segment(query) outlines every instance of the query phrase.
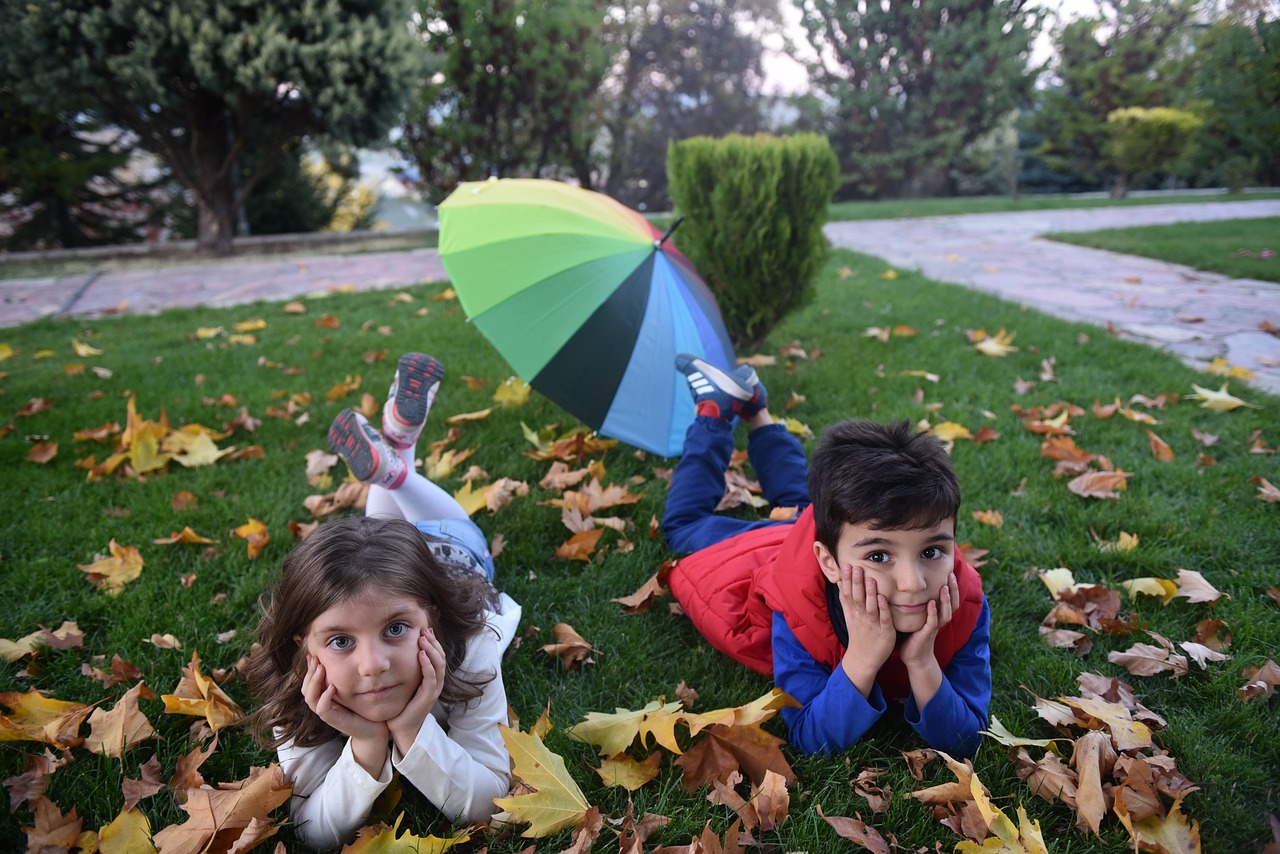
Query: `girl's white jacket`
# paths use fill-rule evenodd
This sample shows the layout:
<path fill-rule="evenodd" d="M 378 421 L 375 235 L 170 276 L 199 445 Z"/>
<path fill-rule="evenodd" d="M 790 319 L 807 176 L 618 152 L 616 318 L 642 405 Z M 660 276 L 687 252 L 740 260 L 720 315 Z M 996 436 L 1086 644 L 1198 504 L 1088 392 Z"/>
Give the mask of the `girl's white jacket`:
<path fill-rule="evenodd" d="M 467 823 L 488 820 L 497 810 L 492 798 L 506 796 L 510 778 L 510 761 L 497 725 L 508 723 L 508 706 L 501 673 L 501 656 L 513 638 L 521 615 L 521 607 L 504 593 L 500 595 L 499 611 L 488 613 L 487 627 L 470 641 L 461 669 L 469 673 L 494 675 L 479 698 L 461 706 L 445 707 L 438 703 L 424 722 L 410 750 L 402 756 L 393 746 L 380 776 L 373 779 L 354 759 L 346 736 L 312 747 L 296 747 L 289 741 L 278 748 L 279 763 L 294 787 L 290 810 L 298 837 L 313 849 L 336 848 L 351 840 L 368 819 L 374 801 L 391 782 L 393 768 L 451 820 Z"/>

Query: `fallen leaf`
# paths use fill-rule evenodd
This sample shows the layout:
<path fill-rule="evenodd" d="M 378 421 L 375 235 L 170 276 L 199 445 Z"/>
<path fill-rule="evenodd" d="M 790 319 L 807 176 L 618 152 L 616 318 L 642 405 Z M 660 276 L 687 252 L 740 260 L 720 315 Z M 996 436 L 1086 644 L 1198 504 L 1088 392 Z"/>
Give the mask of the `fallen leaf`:
<path fill-rule="evenodd" d="M 1115 490 L 1124 489 L 1128 478 L 1132 476 L 1132 472 L 1116 472 L 1102 471 L 1098 472 L 1089 472 L 1078 476 L 1068 483 L 1068 490 L 1075 494 L 1088 498 L 1099 498 L 1116 499 L 1120 497 Z"/>
<path fill-rule="evenodd" d="M 63 701 L 47 697 L 34 688 L 25 693 L 0 693 L 0 707 L 8 710 L 8 714 L 0 714 L 0 741 L 38 741 L 60 748 L 68 748 L 79 745 L 82 741 L 78 734 L 81 723 L 92 712 L 92 707 L 80 703 Z"/>
<path fill-rule="evenodd" d="M 1256 476 L 1249 479 L 1249 482 L 1258 485 L 1258 493 L 1255 497 L 1259 500 L 1270 503 L 1276 503 L 1280 502 L 1280 489 L 1269 482 L 1266 478 L 1260 476 Z"/>
<path fill-rule="evenodd" d="M 590 664 L 594 662 L 588 657 L 593 650 L 590 644 L 569 625 L 565 623 L 558 623 L 552 626 L 557 638 L 557 643 L 544 645 L 540 650 L 547 654 L 559 656 L 562 662 L 571 669 L 576 669 L 582 664 Z"/>
<path fill-rule="evenodd" d="M 589 562 L 603 533 L 604 528 L 593 528 L 593 529 L 576 533 L 568 540 L 557 548 L 555 555 L 559 559 Z"/>
<path fill-rule="evenodd" d="M 58 443 L 47 441 L 33 443 L 26 455 L 26 461 L 42 464 L 48 463 L 56 457 L 58 452 Z"/>
<path fill-rule="evenodd" d="M 97 707 L 89 717 L 90 733 L 84 741 L 84 746 L 93 753 L 123 760 L 124 753 L 143 741 L 159 736 L 138 706 L 139 698 L 143 696 L 155 700 L 155 695 L 146 687 L 144 682 L 139 682 L 122 696 L 110 712 Z"/>
<path fill-rule="evenodd" d="M 998 529 L 1003 527 L 1004 521 L 1002 514 L 996 510 L 972 511 L 972 517 L 980 523 L 994 527 Z"/>
<path fill-rule="evenodd" d="M 577 824 L 590 808 L 583 793 L 567 770 L 563 758 L 549 751 L 538 737 L 530 733 L 522 733 L 499 723 L 499 728 L 505 745 L 513 763 L 513 775 L 533 789 L 532 793 L 503 798 L 495 798 L 494 803 L 507 812 L 512 820 L 529 824 L 521 835 L 527 838 L 538 838 L 547 836 Z"/>
<path fill-rule="evenodd" d="M 1230 600 L 1230 596 L 1220 592 L 1197 571 L 1179 568 L 1177 581 L 1178 591 L 1175 598 L 1185 598 L 1192 603 L 1199 603 L 1212 602 L 1224 597 Z"/>
<path fill-rule="evenodd" d="M 1016 336 L 1016 333 L 1006 333 L 1003 327 L 999 332 L 991 336 L 987 336 L 978 341 L 975 347 L 982 354 L 994 357 L 1001 357 L 1017 351 L 1019 348 L 1012 346 L 1012 342 Z"/>
<path fill-rule="evenodd" d="M 34 817 L 34 826 L 21 828 L 27 837 L 27 851 L 41 854 L 68 851 L 80 847 L 82 819 L 77 816 L 75 806 L 71 808 L 70 812 L 64 816 L 58 807 L 42 795 L 32 806 Z"/>
<path fill-rule="evenodd" d="M 874 854 L 890 854 L 891 850 L 889 844 L 877 830 L 861 821 L 859 814 L 854 818 L 835 816 L 826 816 L 820 804 L 816 808 L 817 813 L 833 828 L 840 837 L 853 841 Z"/>
<path fill-rule="evenodd" d="M 87 574 L 87 580 L 110 595 L 118 595 L 128 583 L 139 578 L 143 567 L 143 561 L 137 549 L 131 546 L 119 546 L 113 537 L 109 544 L 110 556 L 96 555 L 93 563 L 77 567 Z"/>
<path fill-rule="evenodd" d="M 141 774 L 140 779 L 123 778 L 122 783 L 122 790 L 124 797 L 124 810 L 131 810 L 139 802 L 155 794 L 166 787 L 160 779 L 161 768 L 157 756 L 153 755 L 149 760 L 140 767 Z"/>
<path fill-rule="evenodd" d="M 623 605 L 623 613 L 630 614 L 638 614 L 647 612 L 652 606 L 657 597 L 669 595 L 669 591 L 658 579 L 658 573 L 654 573 L 644 584 L 633 593 L 628 596 L 611 599 L 610 601 Z"/>
<path fill-rule="evenodd" d="M 1246 667 L 1244 673 L 1246 684 L 1236 691 L 1238 700 L 1244 702 L 1259 696 L 1270 698 L 1280 686 L 1280 667 L 1273 659 L 1269 659 L 1266 663 L 1259 667 Z"/>
<path fill-rule="evenodd" d="M 631 791 L 635 791 L 655 779 L 659 775 L 662 756 L 660 752 L 655 751 L 643 760 L 636 760 L 626 754 L 604 759 L 596 772 L 606 786 L 616 786 Z"/>
<path fill-rule="evenodd" d="M 254 767 L 246 780 L 221 784 L 216 788 L 198 788 L 188 790 L 186 800 L 179 804 L 191 817 L 182 824 L 165 827 L 154 835 L 153 840 L 157 850 L 170 854 L 198 854 L 210 850 L 216 836 L 219 851 L 248 851 L 278 830 L 270 815 L 291 796 L 292 787 L 278 764 L 273 763 L 266 768 Z"/>
<path fill-rule="evenodd" d="M 1219 413 L 1227 412 L 1240 407 L 1260 408 L 1228 393 L 1228 384 L 1224 383 L 1218 391 L 1209 390 L 1193 384 L 1194 394 L 1187 395 L 1188 399 L 1202 400 L 1201 408 L 1207 408 Z"/>
<path fill-rule="evenodd" d="M 265 524 L 261 521 L 250 517 L 246 523 L 232 530 L 232 534 L 247 541 L 247 552 L 249 559 L 256 559 L 269 542 L 269 535 Z"/>
<path fill-rule="evenodd" d="M 1103 788 L 1102 781 L 1110 772 L 1117 757 L 1107 734 L 1099 730 L 1093 730 L 1080 737 L 1075 744 L 1071 762 L 1077 773 L 1077 783 L 1075 799 L 1079 827 L 1086 828 L 1097 836 L 1101 822 L 1111 807 L 1111 802 Z"/>
<path fill-rule="evenodd" d="M 361 828 L 354 841 L 342 849 L 342 854 L 408 854 L 442 854 L 454 847 L 470 840 L 470 834 L 463 830 L 448 838 L 442 838 L 431 835 L 419 837 L 407 830 L 401 833 L 399 829 L 406 813 L 400 812 L 391 828 L 381 822 Z M 283 854 L 283 849 L 277 848 L 277 854 Z"/>
<path fill-rule="evenodd" d="M 1166 462 L 1175 460 L 1175 454 L 1168 444 L 1158 436 L 1152 430 L 1147 430 L 1146 433 L 1153 456 L 1160 461 Z"/>
<path fill-rule="evenodd" d="M 530 397 L 531 385 L 516 377 L 510 377 L 499 385 L 492 398 L 497 403 L 505 407 L 517 406 L 526 403 Z"/>
<path fill-rule="evenodd" d="M 199 655 L 193 651 L 191 662 L 183 667 L 183 676 L 172 694 L 162 695 L 166 713 L 204 717 L 215 734 L 222 728 L 243 718 L 243 711 L 225 692 L 201 672 Z"/>
<path fill-rule="evenodd" d="M 216 541 L 199 535 L 188 526 L 185 526 L 181 532 L 173 532 L 167 537 L 154 539 L 153 543 L 159 545 L 181 543 L 187 543 L 210 544 Z"/>

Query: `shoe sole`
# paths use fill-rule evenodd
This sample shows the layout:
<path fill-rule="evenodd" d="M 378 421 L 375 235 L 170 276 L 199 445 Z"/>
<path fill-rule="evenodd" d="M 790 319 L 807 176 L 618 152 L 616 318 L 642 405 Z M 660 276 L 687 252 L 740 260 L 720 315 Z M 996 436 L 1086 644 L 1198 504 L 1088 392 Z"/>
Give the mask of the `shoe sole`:
<path fill-rule="evenodd" d="M 398 383 L 394 403 L 394 413 L 396 420 L 406 425 L 417 426 L 424 423 L 428 412 L 427 391 L 431 385 L 438 384 L 444 375 L 444 367 L 436 358 L 420 353 L 409 353 L 400 358 L 397 371 Z"/>
<path fill-rule="evenodd" d="M 738 378 L 726 372 L 698 357 L 687 357 L 681 356 L 677 362 L 677 368 L 683 372 L 693 380 L 692 373 L 699 373 L 705 381 L 718 390 L 742 402 L 749 402 L 754 395 L 754 388 L 744 387 Z M 687 373 L 684 368 L 692 368 Z"/>
<path fill-rule="evenodd" d="M 331 425 L 328 434 L 328 448 L 345 460 L 353 475 L 360 481 L 369 481 L 377 469 L 378 461 L 377 456 L 350 410 L 339 415 Z"/>

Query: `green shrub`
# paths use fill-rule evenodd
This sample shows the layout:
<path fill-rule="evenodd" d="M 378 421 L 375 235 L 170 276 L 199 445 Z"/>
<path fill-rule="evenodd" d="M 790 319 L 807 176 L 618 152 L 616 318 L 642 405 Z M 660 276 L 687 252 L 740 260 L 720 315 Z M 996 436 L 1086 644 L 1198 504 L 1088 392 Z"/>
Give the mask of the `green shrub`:
<path fill-rule="evenodd" d="M 1132 178 L 1158 171 L 1168 171 L 1174 169 L 1185 155 L 1195 132 L 1203 123 L 1199 117 L 1187 111 L 1162 107 L 1147 108 L 1131 107 L 1112 111 L 1107 118 L 1108 133 L 1107 154 L 1118 173 L 1114 196 L 1125 197 Z"/>
<path fill-rule="evenodd" d="M 809 134 L 781 137 L 762 134 L 752 136 L 732 135 L 722 138 L 697 137 L 669 144 L 666 164 L 671 195 L 676 211 L 686 217 L 674 239 L 716 295 L 730 338 L 738 349 L 753 350 L 781 318 L 810 299 L 812 281 L 825 262 L 829 246 L 821 230 L 839 178 L 839 164 L 825 137 Z"/>

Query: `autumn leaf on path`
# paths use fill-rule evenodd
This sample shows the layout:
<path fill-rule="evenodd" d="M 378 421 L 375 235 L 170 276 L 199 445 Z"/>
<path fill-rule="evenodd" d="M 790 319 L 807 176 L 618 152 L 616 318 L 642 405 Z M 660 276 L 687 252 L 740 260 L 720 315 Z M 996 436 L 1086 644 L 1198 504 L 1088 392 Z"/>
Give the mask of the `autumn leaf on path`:
<path fill-rule="evenodd" d="M 570 669 L 576 669 L 582 664 L 591 664 L 595 662 L 589 657 L 593 650 L 591 645 L 567 623 L 558 623 L 552 626 L 558 641 L 554 644 L 548 644 L 541 647 L 541 651 L 549 655 L 559 656 L 564 664 Z"/>
<path fill-rule="evenodd" d="M 183 675 L 173 694 L 163 695 L 166 713 L 205 717 L 214 732 L 243 718 L 243 710 L 210 679 L 201 672 L 199 655 L 193 652 L 190 664 L 183 667 Z"/>
<path fill-rule="evenodd" d="M 93 563 L 77 566 L 87 574 L 87 580 L 110 595 L 117 595 L 124 589 L 125 585 L 139 577 L 143 567 L 143 561 L 137 549 L 131 546 L 119 546 L 113 537 L 109 544 L 110 556 L 96 555 Z"/>
<path fill-rule="evenodd" d="M 165 854 L 204 854 L 216 837 L 220 851 L 247 851 L 276 833 L 277 828 L 271 819 L 272 812 L 290 798 L 292 787 L 278 764 L 273 763 L 266 768 L 252 767 L 248 779 L 228 784 L 221 784 L 215 789 L 206 788 L 190 789 L 181 807 L 191 817 L 184 823 L 163 828 L 153 838 L 156 848 Z"/>
<path fill-rule="evenodd" d="M 79 745 L 82 741 L 78 733 L 81 724 L 93 708 L 80 703 L 63 701 L 47 697 L 34 688 L 25 693 L 0 693 L 0 706 L 9 710 L 8 714 L 0 714 L 0 741 L 38 741 L 60 748 L 68 748 Z"/>
<path fill-rule="evenodd" d="M 125 753 L 141 742 L 159 736 L 138 706 L 140 697 L 155 700 L 155 694 L 140 681 L 119 699 L 111 711 L 96 707 L 89 719 L 90 733 L 83 743 L 86 748 L 96 754 L 122 759 Z"/>
<path fill-rule="evenodd" d="M 389 828 L 383 823 L 366 826 L 360 830 L 355 840 L 342 849 L 342 854 L 395 854 L 399 852 L 418 854 L 441 854 L 458 845 L 470 841 L 470 833 L 462 831 L 452 837 L 442 838 L 431 835 L 423 837 L 417 836 L 408 831 L 398 833 L 405 815 L 402 811 L 397 816 L 393 825 Z"/>
<path fill-rule="evenodd" d="M 232 534 L 247 541 L 247 554 L 250 559 L 256 559 L 269 542 L 269 536 L 266 525 L 261 521 L 250 517 L 246 523 L 232 530 Z"/>
<path fill-rule="evenodd" d="M 500 724 L 499 728 L 505 745 L 513 761 L 513 775 L 533 789 L 532 793 L 494 799 L 494 803 L 506 812 L 506 819 L 529 824 L 522 835 L 527 838 L 544 837 L 577 824 L 590 808 L 579 786 L 566 769 L 563 758 L 549 751 L 538 737 L 530 733 L 523 733 Z"/>
<path fill-rule="evenodd" d="M 1082 473 L 1068 483 L 1068 490 L 1083 497 L 1092 498 L 1118 499 L 1120 497 L 1115 490 L 1124 489 L 1128 478 L 1132 476 L 1132 472 L 1108 471 Z"/>

